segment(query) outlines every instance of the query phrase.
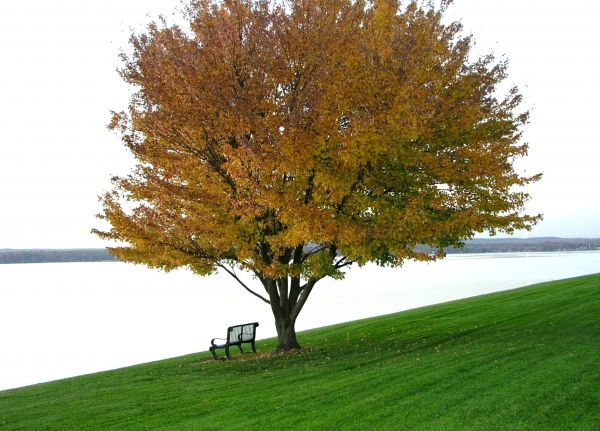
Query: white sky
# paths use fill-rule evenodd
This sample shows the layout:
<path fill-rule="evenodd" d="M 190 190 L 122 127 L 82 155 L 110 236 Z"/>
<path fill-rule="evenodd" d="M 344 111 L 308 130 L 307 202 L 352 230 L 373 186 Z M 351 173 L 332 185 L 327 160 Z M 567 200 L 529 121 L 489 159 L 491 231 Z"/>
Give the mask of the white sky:
<path fill-rule="evenodd" d="M 115 71 L 120 48 L 126 47 L 131 28 L 139 28 L 160 12 L 169 18 L 179 6 L 179 0 L 105 0 L 101 2 L 78 0 L 0 0 L 0 248 L 45 248 L 100 247 L 106 244 L 88 232 L 100 224 L 93 216 L 101 209 L 96 197 L 108 188 L 110 175 L 126 173 L 132 161 L 117 137 L 106 129 L 110 109 L 119 110 L 126 106 L 129 92 Z M 555 0 L 456 0 L 448 16 L 462 21 L 467 32 L 474 34 L 477 52 L 506 56 L 510 60 L 509 81 L 519 86 L 525 98 L 524 108 L 531 108 L 531 123 L 527 126 L 525 140 L 530 143 L 530 155 L 518 165 L 528 174 L 545 172 L 544 180 L 529 189 L 533 196 L 529 211 L 545 213 L 545 219 L 528 236 L 600 237 L 600 139 L 597 132 L 600 94 L 598 48 L 600 44 L 600 4 L 597 0 L 565 1 Z"/>

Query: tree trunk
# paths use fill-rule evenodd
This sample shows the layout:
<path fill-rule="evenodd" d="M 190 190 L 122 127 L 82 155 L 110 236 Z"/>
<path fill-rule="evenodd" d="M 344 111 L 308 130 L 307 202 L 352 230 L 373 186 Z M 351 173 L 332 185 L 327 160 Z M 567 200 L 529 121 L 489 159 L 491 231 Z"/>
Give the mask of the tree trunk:
<path fill-rule="evenodd" d="M 289 319 L 285 319 L 282 317 L 278 318 L 276 315 L 275 321 L 278 337 L 278 341 L 277 352 L 283 352 L 288 351 L 294 349 L 300 349 L 301 347 L 297 340 L 296 336 L 295 327 L 295 320 Z"/>
<path fill-rule="evenodd" d="M 317 280 L 310 280 L 301 286 L 299 277 L 272 279 L 259 276 L 269 296 L 269 302 L 274 316 L 275 324 L 278 336 L 278 342 L 277 351 L 282 352 L 301 348 L 296 337 L 295 326 L 296 320 L 306 301 L 316 281 Z"/>

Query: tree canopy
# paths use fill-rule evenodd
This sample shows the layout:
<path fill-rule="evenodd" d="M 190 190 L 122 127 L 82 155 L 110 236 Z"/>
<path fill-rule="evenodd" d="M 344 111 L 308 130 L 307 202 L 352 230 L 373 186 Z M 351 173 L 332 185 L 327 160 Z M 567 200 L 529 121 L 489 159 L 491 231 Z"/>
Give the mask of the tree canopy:
<path fill-rule="evenodd" d="M 507 76 L 507 62 L 498 62 L 490 55 L 470 60 L 471 37 L 462 35 L 460 23 L 444 24 L 442 8 L 388 0 L 294 0 L 279 2 L 263 0 L 192 1 L 187 8 L 188 30 L 162 22 L 150 24 L 145 32 L 131 36 L 131 54 L 124 54 L 121 75 L 134 89 L 127 112 L 114 113 L 110 127 L 117 130 L 138 163 L 130 176 L 113 178 L 114 189 L 102 197 L 102 218 L 110 222 L 110 230 L 94 231 L 102 237 L 124 244 L 109 250 L 121 259 L 168 270 L 184 266 L 203 276 L 222 268 L 272 306 L 282 350 L 298 347 L 293 324 L 316 282 L 325 277 L 343 278 L 343 267 L 370 262 L 398 267 L 407 259 L 431 259 L 440 257 L 415 250 L 420 243 L 438 249 L 459 244 L 476 233 L 529 229 L 540 217 L 522 214 L 528 195 L 521 187 L 539 178 L 522 176 L 514 170 L 513 161 L 527 154 L 527 145 L 521 142 L 521 130 L 529 115 L 517 110 L 522 98 L 516 88 L 498 96 L 498 86 Z M 252 272 L 265 290 L 258 294 L 237 277 L 235 269 Z"/>

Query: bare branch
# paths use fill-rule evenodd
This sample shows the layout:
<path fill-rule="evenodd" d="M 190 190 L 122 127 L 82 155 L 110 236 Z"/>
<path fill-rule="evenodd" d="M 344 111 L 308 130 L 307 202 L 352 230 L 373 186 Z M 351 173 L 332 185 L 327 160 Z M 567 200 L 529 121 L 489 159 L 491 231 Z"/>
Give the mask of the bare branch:
<path fill-rule="evenodd" d="M 347 256 L 343 256 L 336 262 L 334 262 L 333 266 L 335 266 L 346 260 L 347 260 Z"/>
<path fill-rule="evenodd" d="M 259 294 L 255 292 L 246 286 L 246 284 L 242 282 L 232 269 L 228 269 L 225 265 L 221 264 L 216 265 L 220 267 L 223 269 L 236 280 L 237 280 L 240 285 L 241 285 L 249 292 L 253 295 L 259 298 L 263 301 L 268 304 L 271 302 Z"/>
<path fill-rule="evenodd" d="M 349 266 L 356 262 L 355 261 L 349 260 L 348 261 L 346 256 L 343 257 L 333 264 L 333 266 L 335 269 L 339 269 L 345 266 Z"/>
<path fill-rule="evenodd" d="M 302 309 L 315 284 L 319 280 L 311 280 L 304 285 L 295 305 L 294 306 L 291 312 L 291 319 L 294 321 L 297 317 Z"/>

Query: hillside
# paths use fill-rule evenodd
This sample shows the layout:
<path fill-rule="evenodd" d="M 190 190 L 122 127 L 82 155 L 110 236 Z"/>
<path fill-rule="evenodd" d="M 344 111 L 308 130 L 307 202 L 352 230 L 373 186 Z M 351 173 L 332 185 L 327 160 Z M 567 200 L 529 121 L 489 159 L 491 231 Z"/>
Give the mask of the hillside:
<path fill-rule="evenodd" d="M 18 389 L 0 392 L 0 429 L 5 430 L 326 430 L 447 430 L 464 429 L 497 430 L 600 430 L 600 274 L 543 284 L 299 333 L 299 340 L 309 351 L 293 356 L 271 356 L 274 340 L 259 341 L 257 354 L 238 355 L 231 361 L 214 362 L 206 352 L 159 362 Z"/>

